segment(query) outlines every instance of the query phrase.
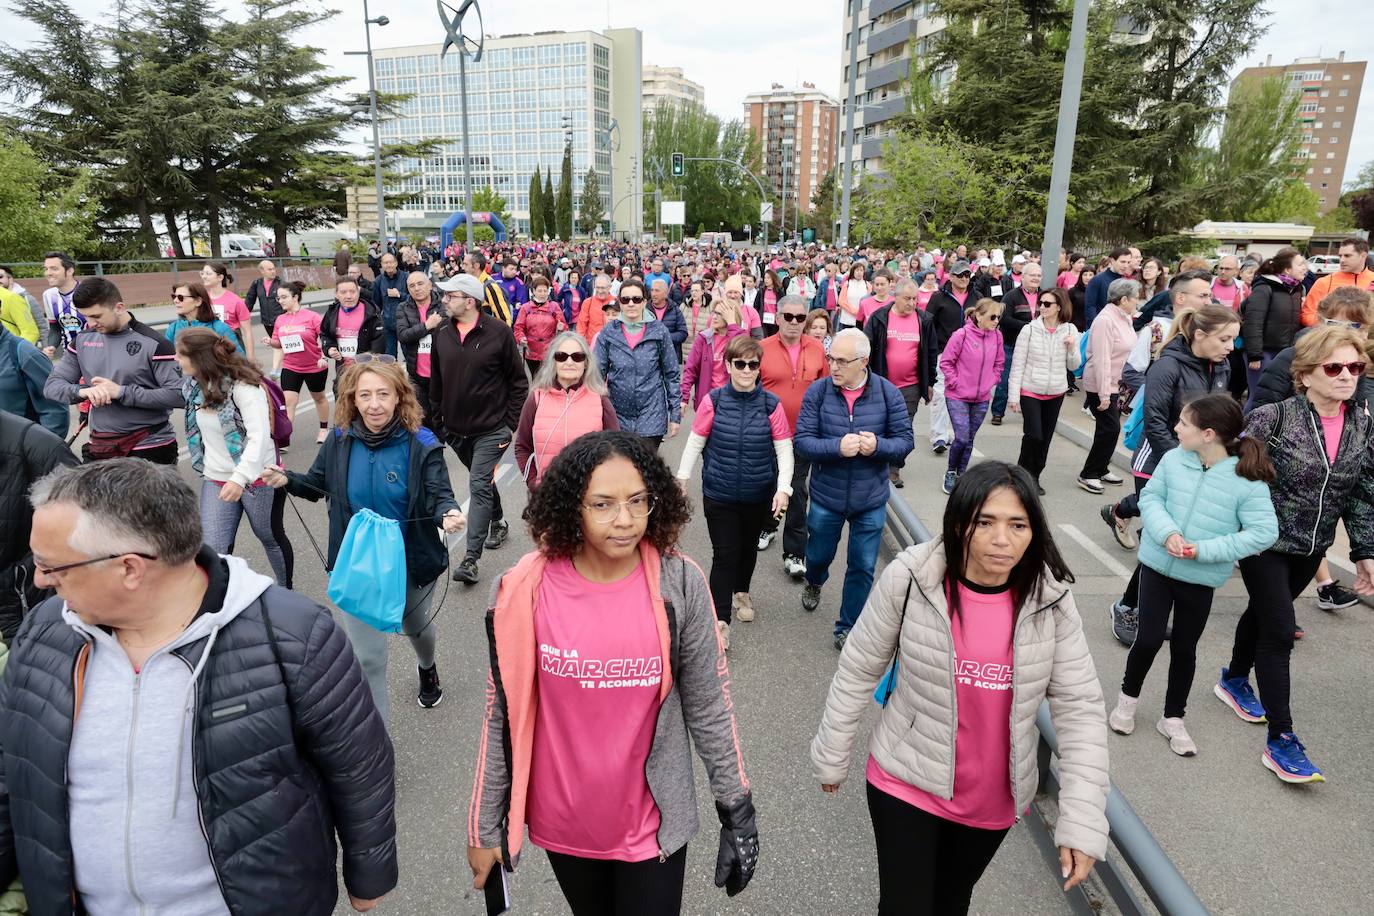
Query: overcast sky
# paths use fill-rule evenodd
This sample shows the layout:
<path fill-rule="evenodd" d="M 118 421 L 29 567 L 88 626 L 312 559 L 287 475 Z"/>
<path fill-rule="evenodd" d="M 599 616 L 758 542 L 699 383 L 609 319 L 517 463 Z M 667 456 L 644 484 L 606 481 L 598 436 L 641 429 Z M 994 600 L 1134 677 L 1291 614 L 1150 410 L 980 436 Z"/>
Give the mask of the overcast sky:
<path fill-rule="evenodd" d="M 807 81 L 839 98 L 843 2 L 815 0 L 688 0 L 684 3 L 651 3 L 622 0 L 482 0 L 487 35 L 540 31 L 638 27 L 644 34 L 644 63 L 684 67 L 687 77 L 705 86 L 707 107 L 725 118 L 740 118 L 744 96 L 777 83 L 792 87 Z M 1374 33 L 1365 14 L 1356 11 L 1366 0 L 1269 0 L 1271 29 L 1242 59 L 1239 66 L 1262 64 L 1267 53 L 1278 63 L 1304 56 L 1347 54 L 1347 60 L 1374 60 Z M 361 88 L 366 86 L 365 58 L 343 55 L 344 50 L 363 49 L 362 0 L 308 1 L 314 5 L 339 9 L 342 14 L 312 30 L 307 40 L 330 50 L 325 55 L 332 67 L 354 76 Z M 392 23 L 372 33 L 377 47 L 437 42 L 443 38 L 433 0 L 376 0 L 369 10 L 374 17 L 385 13 Z M 1347 179 L 1374 156 L 1374 68 L 1366 74 Z M 5 40 L 20 49 L 38 37 L 28 23 L 7 23 Z M 77 13 L 96 18 L 113 7 L 113 0 L 67 0 Z M 234 17 L 242 12 L 241 0 L 225 0 L 220 4 Z"/>

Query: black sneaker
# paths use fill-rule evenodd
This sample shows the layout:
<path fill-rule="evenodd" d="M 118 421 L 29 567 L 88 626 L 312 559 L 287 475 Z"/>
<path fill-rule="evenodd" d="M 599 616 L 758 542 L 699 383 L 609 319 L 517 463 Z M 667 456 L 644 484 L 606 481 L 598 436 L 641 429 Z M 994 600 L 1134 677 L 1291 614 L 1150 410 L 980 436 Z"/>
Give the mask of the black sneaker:
<path fill-rule="evenodd" d="M 509 532 L 509 524 L 504 520 L 498 520 L 491 523 L 488 535 L 484 543 L 484 548 L 488 550 L 493 550 L 498 549 L 506 542 Z"/>
<path fill-rule="evenodd" d="M 900 472 L 894 469 L 890 469 L 889 474 L 889 480 L 892 486 L 899 488 L 904 488 L 904 482 L 900 474 Z"/>
<path fill-rule="evenodd" d="M 803 609 L 808 612 L 813 612 L 818 608 L 820 597 L 821 587 L 813 584 L 807 583 L 804 587 L 801 599 L 801 604 Z"/>
<path fill-rule="evenodd" d="M 833 644 L 835 649 L 842 651 L 846 643 L 849 633 L 848 629 L 835 634 Z"/>
<path fill-rule="evenodd" d="M 948 443 L 942 439 L 938 439 L 932 446 L 932 450 L 934 454 L 939 455 L 945 453 L 948 448 Z"/>
<path fill-rule="evenodd" d="M 1317 607 L 1323 610 L 1330 611 L 1351 607 L 1359 601 L 1358 595 L 1353 591 L 1342 586 L 1338 580 L 1333 580 L 1329 585 L 1317 587 Z"/>
<path fill-rule="evenodd" d="M 461 582 L 467 584 L 475 584 L 478 580 L 478 569 L 477 560 L 472 557 L 466 557 L 452 573 L 452 580 L 456 582 Z"/>
<path fill-rule="evenodd" d="M 997 414 L 993 414 L 990 420 L 991 425 L 996 426 L 1001 426 L 1003 422 L 1003 415 Z"/>
<path fill-rule="evenodd" d="M 436 706 L 442 701 L 443 693 L 436 665 L 427 669 L 423 667 L 418 667 L 420 686 L 417 701 L 422 708 L 432 708 Z"/>

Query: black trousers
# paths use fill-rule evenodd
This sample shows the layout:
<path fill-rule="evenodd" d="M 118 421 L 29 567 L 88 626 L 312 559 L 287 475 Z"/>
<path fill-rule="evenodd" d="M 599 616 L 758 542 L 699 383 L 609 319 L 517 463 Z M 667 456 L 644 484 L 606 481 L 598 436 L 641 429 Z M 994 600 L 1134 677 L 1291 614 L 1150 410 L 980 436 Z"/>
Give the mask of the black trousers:
<path fill-rule="evenodd" d="M 1140 516 L 1139 503 L 1139 496 L 1149 481 L 1145 478 L 1133 475 L 1134 493 L 1126 496 L 1115 505 L 1113 510 L 1118 518 L 1127 519 Z M 1137 562 L 1122 597 L 1121 602 L 1125 607 L 1136 608 L 1139 604 L 1140 580 L 1142 567 Z"/>
<path fill-rule="evenodd" d="M 658 451 L 664 438 L 664 434 L 657 436 L 642 436 L 640 437 L 648 448 L 654 452 Z"/>
<path fill-rule="evenodd" d="M 1106 409 L 1099 411 L 1095 409 L 1103 402 L 1097 393 L 1085 392 L 1085 403 L 1091 410 L 1096 424 L 1092 443 L 1079 477 L 1087 479 L 1099 479 L 1109 470 L 1111 457 L 1116 447 L 1121 430 L 1119 401 L 1116 394 L 1112 394 L 1108 400 Z"/>
<path fill-rule="evenodd" d="M 410 379 L 419 404 L 422 410 L 422 424 L 438 436 L 438 432 L 432 422 L 431 405 L 429 394 L 430 388 L 430 380 L 411 373 Z"/>
<path fill-rule="evenodd" d="M 1249 596 L 1249 602 L 1237 625 L 1228 673 L 1230 677 L 1248 676 L 1253 667 L 1255 673 L 1259 698 L 1265 710 L 1270 739 L 1293 730 L 1290 702 L 1290 660 L 1296 623 L 1293 601 L 1311 581 L 1324 556 L 1322 552 L 1311 556 L 1286 554 L 1271 550 L 1240 560 L 1240 571 Z"/>
<path fill-rule="evenodd" d="M 662 862 L 655 858 L 640 862 L 630 862 L 584 858 L 549 851 L 547 855 L 561 890 L 574 916 L 677 916 L 681 910 L 685 872 L 686 846 Z"/>
<path fill-rule="evenodd" d="M 173 440 L 164 444 L 148 448 L 143 448 L 132 451 L 128 457 L 139 458 L 159 465 L 176 466 L 179 461 L 179 449 L 177 441 Z M 82 445 L 82 457 L 83 463 L 89 463 L 94 460 L 90 454 L 89 442 Z"/>
<path fill-rule="evenodd" d="M 722 502 L 703 496 L 703 509 L 712 546 L 712 562 L 709 581 L 718 620 L 731 623 L 731 603 L 733 593 L 749 591 L 758 553 L 756 543 L 765 523 L 770 517 L 771 502 L 749 504 Z"/>
<path fill-rule="evenodd" d="M 898 389 L 902 396 L 908 412 L 908 422 L 914 423 L 920 402 L 920 387 L 917 383 Z M 902 465 L 890 465 L 890 471 L 899 472 Z"/>
<path fill-rule="evenodd" d="M 1019 400 L 1023 423 L 1023 435 L 1017 464 L 1031 473 L 1038 481 L 1047 463 L 1047 456 L 1065 396 L 1061 395 L 1051 399 L 1043 400 L 1027 396 L 1020 396 Z"/>
<path fill-rule="evenodd" d="M 938 817 L 866 784 L 868 805 L 874 829 L 879 869 L 879 916 L 962 916 L 968 912 L 973 889 L 1000 846 L 1008 829 L 992 830 L 969 827 Z"/>
<path fill-rule="evenodd" d="M 1156 655 L 1164 642 L 1165 630 L 1172 610 L 1173 631 L 1170 643 L 1170 662 L 1164 708 L 1164 717 L 1182 718 L 1195 674 L 1197 645 L 1205 628 L 1210 613 L 1214 592 L 1211 587 L 1177 581 L 1143 565 L 1138 567 L 1139 585 L 1139 620 L 1136 638 L 1129 652 L 1121 689 L 1127 696 L 1138 697 Z"/>
<path fill-rule="evenodd" d="M 524 361 L 526 365 L 531 379 L 537 374 L 542 364 L 542 360 L 537 360 L 526 357 Z"/>
<path fill-rule="evenodd" d="M 783 528 L 782 550 L 784 554 L 801 558 L 805 557 L 807 538 L 806 520 L 809 496 L 809 482 L 810 462 L 794 453 L 794 468 L 791 485 L 793 490 L 784 519 L 780 522 L 769 515 L 763 530 L 775 533 L 781 524 Z"/>

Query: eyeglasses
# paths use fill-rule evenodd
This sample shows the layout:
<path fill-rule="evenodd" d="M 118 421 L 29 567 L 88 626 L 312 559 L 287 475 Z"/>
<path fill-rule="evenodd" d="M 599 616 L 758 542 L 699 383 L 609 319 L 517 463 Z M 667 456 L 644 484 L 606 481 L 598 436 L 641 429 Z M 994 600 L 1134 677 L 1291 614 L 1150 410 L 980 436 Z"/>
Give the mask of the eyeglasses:
<path fill-rule="evenodd" d="M 841 358 L 831 355 L 827 355 L 825 360 L 833 367 L 837 367 L 841 368 L 856 362 L 864 357 L 847 358 Z"/>
<path fill-rule="evenodd" d="M 992 314 L 981 316 L 983 318 L 994 323 L 1000 322 L 1002 315 L 1001 313 Z"/>
<path fill-rule="evenodd" d="M 761 363 L 757 360 L 733 359 L 731 362 L 732 367 L 739 371 L 758 371 Z"/>
<path fill-rule="evenodd" d="M 1356 362 L 1344 363 L 1335 362 L 1323 364 L 1321 367 L 1325 374 L 1329 377 L 1335 378 L 1340 376 L 1342 370 L 1347 370 L 1353 376 L 1358 378 L 1364 374 L 1367 364 L 1362 361 L 1354 361 Z"/>
<path fill-rule="evenodd" d="M 1347 327 L 1353 330 L 1358 331 L 1362 330 L 1364 326 L 1361 322 L 1346 321 L 1330 318 L 1321 318 L 1322 324 L 1328 326 Z"/>
<path fill-rule="evenodd" d="M 198 300 L 198 297 L 191 295 L 175 294 L 170 298 L 177 302 L 183 302 L 189 300 Z"/>
<path fill-rule="evenodd" d="M 633 297 L 625 296 L 620 296 L 619 300 L 621 304 L 641 304 L 645 302 L 645 298 L 642 296 Z"/>
<path fill-rule="evenodd" d="M 627 509 L 632 518 L 641 519 L 650 515 L 654 507 L 654 499 L 650 494 L 642 493 L 623 501 L 602 499 L 582 504 L 594 522 L 605 524 L 613 523 L 619 515 L 622 508 Z"/>
<path fill-rule="evenodd" d="M 779 313 L 780 318 L 785 321 L 797 323 L 803 323 L 806 319 L 806 313 L 784 313 Z"/>
<path fill-rule="evenodd" d="M 397 357 L 387 354 L 378 354 L 365 352 L 357 355 L 354 362 L 361 365 L 374 361 L 386 364 L 396 363 Z"/>
<path fill-rule="evenodd" d="M 587 357 L 586 353 L 581 351 L 569 352 L 557 351 L 552 355 L 555 362 L 562 363 L 571 360 L 576 363 L 582 363 L 586 361 Z"/>
<path fill-rule="evenodd" d="M 52 577 L 58 574 L 77 568 L 104 562 L 126 556 L 136 556 L 149 561 L 156 561 L 158 556 L 135 552 L 127 552 L 125 553 L 117 553 L 53 567 L 45 567 L 35 564 L 35 570 L 47 577 Z"/>

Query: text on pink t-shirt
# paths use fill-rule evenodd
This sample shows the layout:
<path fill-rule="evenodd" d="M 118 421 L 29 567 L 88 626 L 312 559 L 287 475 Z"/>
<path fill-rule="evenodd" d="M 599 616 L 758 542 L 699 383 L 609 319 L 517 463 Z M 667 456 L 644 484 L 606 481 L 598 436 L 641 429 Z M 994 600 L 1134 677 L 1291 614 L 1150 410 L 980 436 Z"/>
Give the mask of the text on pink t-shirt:
<path fill-rule="evenodd" d="M 416 373 L 419 377 L 426 378 L 431 377 L 431 365 L 432 335 L 428 332 L 418 342 L 417 346 L 416 367 Z M 421 324 L 425 322 L 431 309 L 431 302 L 423 305 L 416 304 Z"/>
<path fill-rule="evenodd" d="M 216 315 L 232 329 L 237 331 L 243 324 L 251 323 L 251 316 L 243 299 L 231 290 L 225 289 L 217 296 L 211 297 L 211 306 Z"/>
<path fill-rule="evenodd" d="M 1340 404 L 1340 410 L 1335 416 L 1329 417 L 1319 416 L 1322 428 L 1326 451 L 1330 463 L 1334 465 L 1338 454 L 1340 439 L 1343 430 L 1345 413 L 1345 404 Z"/>
<path fill-rule="evenodd" d="M 903 317 L 894 309 L 888 313 L 888 330 L 886 344 L 887 377 L 894 385 L 901 389 L 916 384 L 919 358 L 920 330 L 920 314 L 915 312 Z"/>
<path fill-rule="evenodd" d="M 1010 725 L 1013 667 L 1013 597 L 1009 589 L 989 594 L 960 585 L 961 613 L 950 621 L 953 639 L 957 721 L 953 798 L 946 800 L 895 778 L 870 757 L 866 773 L 869 782 L 878 789 L 927 812 L 960 824 L 985 829 L 1006 829 L 1015 822 L 1015 803 L 1011 788 L 1010 763 Z M 907 673 L 899 669 L 898 679 Z"/>
<path fill-rule="evenodd" d="M 273 328 L 273 338 L 281 344 L 283 354 L 282 367 L 295 373 L 312 374 L 321 371 L 318 361 L 323 357 L 319 341 L 319 332 L 322 319 L 319 314 L 309 309 L 302 308 L 293 313 L 284 313 L 279 316 Z"/>
<path fill-rule="evenodd" d="M 587 581 L 566 558 L 549 562 L 539 586 L 534 621 L 538 658 L 536 715 L 528 798 L 529 840 L 546 850 L 588 858 L 640 861 L 658 857 L 659 814 L 644 774 L 656 724 L 663 667 L 659 637 L 643 565 L 616 583 Z"/>

